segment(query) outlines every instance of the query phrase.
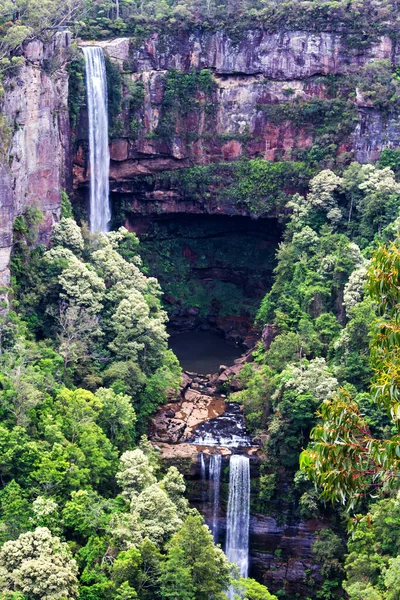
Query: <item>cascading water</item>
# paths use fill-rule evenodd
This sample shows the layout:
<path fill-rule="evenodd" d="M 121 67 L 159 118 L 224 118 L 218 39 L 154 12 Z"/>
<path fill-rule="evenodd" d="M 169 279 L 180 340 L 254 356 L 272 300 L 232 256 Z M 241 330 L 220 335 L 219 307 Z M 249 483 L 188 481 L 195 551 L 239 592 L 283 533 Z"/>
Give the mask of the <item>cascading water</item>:
<path fill-rule="evenodd" d="M 200 465 L 201 471 L 202 497 L 202 499 L 203 503 L 206 499 L 207 492 L 206 491 L 206 467 L 204 455 L 203 453 L 200 453 Z"/>
<path fill-rule="evenodd" d="M 214 454 L 210 456 L 209 471 L 209 480 L 211 485 L 213 509 L 212 520 L 211 528 L 213 536 L 215 542 L 217 542 L 218 532 L 218 518 L 219 506 L 220 486 L 221 470 L 222 460 L 222 456 L 218 454 Z"/>
<path fill-rule="evenodd" d="M 205 421 L 198 426 L 195 431 L 191 442 L 197 445 L 206 446 L 222 446 L 230 448 L 250 447 L 253 443 L 251 437 L 247 434 L 244 421 L 244 416 L 238 403 L 231 403 L 227 404 L 224 414 L 212 419 Z"/>
<path fill-rule="evenodd" d="M 227 527 L 226 548 L 225 552 L 229 561 L 238 565 L 240 576 L 246 578 L 248 574 L 249 529 L 250 486 L 250 462 L 248 457 L 240 455 L 232 455 L 230 461 L 229 494 L 227 516 Z M 235 596 L 235 592 L 233 588 L 228 589 L 228 597 L 233 600 Z"/>
<path fill-rule="evenodd" d="M 108 132 L 107 84 L 105 63 L 103 51 L 100 47 L 90 46 L 83 48 L 85 59 L 86 80 L 89 130 L 90 176 L 90 231 L 94 233 L 99 232 L 107 232 L 111 214 L 109 199 L 109 169 L 110 161 Z"/>

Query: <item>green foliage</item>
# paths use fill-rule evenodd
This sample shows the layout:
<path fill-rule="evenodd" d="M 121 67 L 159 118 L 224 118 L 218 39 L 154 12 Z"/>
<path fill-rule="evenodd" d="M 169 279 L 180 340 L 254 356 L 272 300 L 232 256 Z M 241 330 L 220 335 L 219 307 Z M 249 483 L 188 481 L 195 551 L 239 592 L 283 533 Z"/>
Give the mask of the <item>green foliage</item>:
<path fill-rule="evenodd" d="M 368 0 L 350 4 L 344 1 L 328 2 L 321 0 L 310 5 L 306 0 L 278 3 L 268 2 L 261 4 L 252 0 L 239 3 L 230 1 L 223 4 L 198 1 L 190 3 L 175 2 L 164 4 L 160 2 L 140 5 L 133 4 L 127 0 L 121 0 L 118 4 L 94 3 L 91 10 L 75 24 L 76 31 L 87 39 L 101 39 L 119 36 L 132 36 L 137 44 L 152 31 L 156 30 L 168 37 L 176 35 L 180 28 L 192 28 L 201 25 L 208 29 L 216 30 L 227 29 L 236 43 L 240 43 L 244 36 L 244 31 L 249 28 L 267 26 L 273 32 L 281 30 L 302 30 L 306 28 L 312 31 L 330 31 L 333 26 L 344 32 L 345 43 L 349 54 L 368 50 L 371 44 L 377 41 L 379 34 L 397 30 L 396 10 L 397 6 L 393 0 L 385 3 L 376 4 Z"/>
<path fill-rule="evenodd" d="M 68 105 L 71 128 L 74 129 L 77 124 L 81 108 L 85 100 L 85 95 L 86 91 L 85 84 L 85 64 L 83 55 L 80 49 L 72 45 L 70 60 L 67 65 L 68 79 Z M 73 216 L 69 214 L 65 215 L 62 216 Z"/>
<path fill-rule="evenodd" d="M 7 156 L 9 145 L 11 141 L 12 129 L 7 122 L 6 117 L 2 114 L 0 114 L 0 156 L 3 160 Z M 1 84 L 1 79 L 0 82 L 0 100 L 2 95 L 1 93 L 2 89 Z"/>
<path fill-rule="evenodd" d="M 324 580 L 342 580 L 344 571 L 342 563 L 345 552 L 345 546 L 342 540 L 330 529 L 326 529 L 321 531 L 313 545 L 312 549 L 315 560 L 320 566 L 320 571 Z"/>
<path fill-rule="evenodd" d="M 308 163 L 313 164 L 317 163 L 321 167 L 336 160 L 339 146 L 343 143 L 354 130 L 358 120 L 358 114 L 353 102 L 349 99 L 350 91 L 350 81 L 345 87 L 344 82 L 339 79 L 337 83 L 336 98 L 314 98 L 308 101 L 298 97 L 287 103 L 260 105 L 261 109 L 266 112 L 268 121 L 278 126 L 287 121 L 299 130 L 305 130 L 311 133 L 313 137 L 313 146 L 304 151 L 296 151 L 296 156 Z"/>
<path fill-rule="evenodd" d="M 393 72 L 391 64 L 389 60 L 377 60 L 366 64 L 358 73 L 357 83 L 362 94 L 365 100 L 375 107 L 386 113 L 398 109 L 400 105 L 400 79 L 397 72 Z"/>
<path fill-rule="evenodd" d="M 114 63 L 107 55 L 105 58 L 107 85 L 108 101 L 109 137 L 110 139 L 119 137 L 122 134 L 123 126 L 121 118 L 122 103 L 122 76 L 118 64 Z"/>
<path fill-rule="evenodd" d="M 136 139 L 140 128 L 142 119 L 141 112 L 144 106 L 145 96 L 145 87 L 143 81 L 139 80 L 133 83 L 127 82 L 128 93 L 124 100 L 124 104 L 128 106 L 129 114 L 129 123 L 130 135 L 132 139 Z"/>
<path fill-rule="evenodd" d="M 400 546 L 398 520 L 399 522 L 399 503 L 397 499 L 387 498 L 373 503 L 366 517 L 358 516 L 355 523 L 353 535 L 349 540 L 348 547 L 349 552 L 345 560 L 346 579 L 344 586 L 351 599 L 364 598 L 383 598 L 384 600 L 398 597 L 398 559 Z"/>
<path fill-rule="evenodd" d="M 180 116 L 184 117 L 193 112 L 203 110 L 207 113 L 211 113 L 214 109 L 214 93 L 216 89 L 216 84 L 210 71 L 205 69 L 197 73 L 194 69 L 188 74 L 175 70 L 171 70 L 167 73 L 163 98 L 161 108 L 161 116 L 157 127 L 155 133 L 162 138 L 169 138 L 174 135 L 177 126 L 177 122 Z M 204 99 L 201 99 L 200 93 L 204 93 Z"/>
<path fill-rule="evenodd" d="M 239 583 L 239 590 L 245 600 L 277 600 L 276 596 L 271 594 L 266 587 L 262 585 L 253 579 L 249 578 L 244 579 L 240 579 L 238 583 Z"/>
<path fill-rule="evenodd" d="M 182 527 L 172 538 L 168 548 L 167 558 L 162 568 L 161 583 L 161 594 L 163 599 L 206 600 L 210 597 L 223 600 L 224 596 L 224 591 L 230 583 L 230 565 L 221 549 L 213 545 L 212 536 L 208 528 L 204 524 L 201 516 L 188 516 Z"/>
<path fill-rule="evenodd" d="M 400 150 L 396 149 L 386 148 L 381 151 L 378 163 L 382 168 L 389 167 L 394 173 L 398 174 L 400 167 Z"/>
<path fill-rule="evenodd" d="M 71 202 L 67 194 L 63 189 L 61 192 L 61 215 L 62 219 L 73 218 L 73 211 Z"/>
<path fill-rule="evenodd" d="M 285 190 L 296 188 L 300 190 L 305 190 L 310 179 L 316 172 L 303 162 L 270 162 L 260 158 L 250 159 L 244 159 L 234 162 L 202 165 L 160 174 L 158 178 L 180 188 L 184 199 L 199 200 L 212 196 L 220 204 L 235 202 L 242 207 L 248 209 L 249 213 L 259 216 L 277 215 L 284 207 L 288 199 Z"/>

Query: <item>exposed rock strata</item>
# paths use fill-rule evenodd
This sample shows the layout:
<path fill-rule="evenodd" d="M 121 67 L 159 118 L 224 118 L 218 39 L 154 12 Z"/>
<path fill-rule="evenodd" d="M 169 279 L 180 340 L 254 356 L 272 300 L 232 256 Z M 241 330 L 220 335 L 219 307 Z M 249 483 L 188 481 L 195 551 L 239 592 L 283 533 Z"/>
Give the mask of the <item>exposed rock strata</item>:
<path fill-rule="evenodd" d="M 183 32 L 178 36 L 156 33 L 135 46 L 126 38 L 99 42 L 111 59 L 124 69 L 125 95 L 129 94 L 129 85 L 138 81 L 144 84 L 145 100 L 140 113 L 140 128 L 134 140 L 129 133 L 129 116 L 125 113 L 121 116 L 124 132 L 111 143 L 111 191 L 124 197 L 128 208 L 134 215 L 164 212 L 246 214 L 245 210 L 234 205 L 215 203 L 211 195 L 197 205 L 183 195 L 179 187 L 157 181 L 145 184 L 137 182 L 143 177 L 198 164 L 235 160 L 242 156 L 263 156 L 269 160 L 292 160 L 295 151 L 312 147 L 314 139 L 313 127 L 300 127 L 289 121 L 276 125 L 268 121 L 264 106 L 300 99 L 326 98 L 327 89 L 322 77 L 326 75 L 344 75 L 356 72 L 362 66 L 373 59 L 389 59 L 397 63 L 397 51 L 391 39 L 385 36 L 369 49 L 358 51 L 348 45 L 346 33 L 312 33 L 301 31 L 272 33 L 258 29 L 245 32 L 240 39 L 234 39 L 224 32 Z M 168 139 L 158 137 L 156 133 L 161 117 L 165 85 L 165 75 L 170 68 L 186 73 L 207 69 L 213 72 L 218 87 L 212 96 L 213 112 L 208 114 L 204 106 L 210 101 L 203 92 L 197 93 L 198 111 L 177 120 L 175 131 Z M 399 145 L 400 135 L 396 117 L 385 118 L 369 106 L 358 95 L 355 101 L 359 111 L 359 125 L 341 143 L 339 153 L 349 152 L 361 163 L 376 159 L 383 147 Z M 88 172 L 84 121 L 76 136 L 81 140 L 74 158 L 75 186 L 87 186 Z"/>
<path fill-rule="evenodd" d="M 71 152 L 68 107 L 68 78 L 64 67 L 71 35 L 67 32 L 57 32 L 50 43 L 46 44 L 38 40 L 28 43 L 24 49 L 25 64 L 5 84 L 5 94 L 2 104 L 2 111 L 13 131 L 9 154 L 9 165 L 3 164 L 0 169 L 0 228 L 0 276 L 3 282 L 7 284 L 9 278 L 8 267 L 11 249 L 13 222 L 16 216 L 22 214 L 28 206 L 36 206 L 42 211 L 44 218 L 39 234 L 39 241 L 44 244 L 48 242 L 53 222 L 59 218 L 61 203 L 61 192 L 70 176 Z"/>
<path fill-rule="evenodd" d="M 141 72 L 174 69 L 188 72 L 192 69 L 212 68 L 218 75 L 235 74 L 255 75 L 260 74 L 271 79 L 282 80 L 301 79 L 315 75 L 332 73 L 341 74 L 353 71 L 372 59 L 391 59 L 393 51 L 393 41 L 387 36 L 382 36 L 377 44 L 363 52 L 356 52 L 348 46 L 346 33 L 312 33 L 304 31 L 284 31 L 275 33 L 260 29 L 249 30 L 242 35 L 240 39 L 234 39 L 228 34 L 222 31 L 212 32 L 199 29 L 195 32 L 182 31 L 179 36 L 155 33 L 133 49 L 127 38 L 99 43 L 120 65 L 130 66 L 133 71 Z"/>

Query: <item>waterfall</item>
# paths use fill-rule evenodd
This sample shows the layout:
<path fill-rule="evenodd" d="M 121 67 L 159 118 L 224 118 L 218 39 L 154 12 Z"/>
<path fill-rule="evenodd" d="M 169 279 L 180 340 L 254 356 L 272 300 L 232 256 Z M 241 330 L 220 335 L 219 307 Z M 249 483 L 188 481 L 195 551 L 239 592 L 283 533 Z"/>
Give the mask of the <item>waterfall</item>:
<path fill-rule="evenodd" d="M 226 554 L 229 561 L 236 564 L 239 569 L 240 576 L 246 578 L 248 573 L 249 519 L 250 491 L 250 463 L 248 457 L 239 455 L 232 455 L 230 461 L 229 493 L 227 519 Z M 232 587 L 228 591 L 228 597 L 233 600 L 235 593 Z"/>
<path fill-rule="evenodd" d="M 214 454 L 210 456 L 209 471 L 209 479 L 211 483 L 213 509 L 212 524 L 211 528 L 214 540 L 214 542 L 217 542 L 218 532 L 218 520 L 219 504 L 220 486 L 221 470 L 222 460 L 222 456 L 218 454 Z"/>
<path fill-rule="evenodd" d="M 204 455 L 203 453 L 200 453 L 200 458 L 201 478 L 201 485 L 202 501 L 205 502 L 206 498 L 206 467 Z"/>
<path fill-rule="evenodd" d="M 111 214 L 109 200 L 109 166 L 110 162 L 108 130 L 107 85 L 105 63 L 103 51 L 100 47 L 90 46 L 83 48 L 85 59 L 89 133 L 90 169 L 90 232 L 107 232 Z"/>

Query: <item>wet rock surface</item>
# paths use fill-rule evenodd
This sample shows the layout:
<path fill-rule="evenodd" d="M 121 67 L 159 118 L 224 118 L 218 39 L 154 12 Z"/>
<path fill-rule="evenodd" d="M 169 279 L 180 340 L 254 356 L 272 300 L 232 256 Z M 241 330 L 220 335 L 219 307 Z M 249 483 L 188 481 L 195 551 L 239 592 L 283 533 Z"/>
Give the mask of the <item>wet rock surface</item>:
<path fill-rule="evenodd" d="M 225 400 L 219 396 L 215 396 L 216 386 L 206 377 L 194 374 L 184 373 L 182 381 L 182 393 L 178 401 L 170 403 L 161 407 L 153 419 L 150 428 L 150 434 L 152 441 L 174 444 L 185 442 L 192 438 L 196 427 L 203 422 L 223 414 L 225 410 Z"/>
<path fill-rule="evenodd" d="M 231 367 L 221 366 L 219 373 L 206 376 L 188 372 L 184 372 L 182 376 L 181 395 L 159 409 L 150 424 L 149 437 L 153 443 L 160 446 L 163 456 L 167 454 L 171 456 L 175 453 L 188 455 L 192 457 L 204 448 L 205 453 L 215 453 L 214 448 L 224 448 L 229 455 L 233 448 L 235 452 L 242 451 L 252 455 L 257 453 L 257 446 L 246 431 L 244 423 L 242 408 L 239 404 L 226 402 L 226 395 L 219 391 L 222 384 L 232 381 L 234 386 L 230 389 L 235 389 L 235 378 L 239 373 L 246 359 L 246 355 L 237 360 L 237 364 Z M 197 448 L 196 453 L 186 447 L 179 450 L 167 450 L 168 446 L 191 446 Z"/>
<path fill-rule="evenodd" d="M 244 448 L 250 447 L 254 445 L 250 436 L 246 431 L 244 423 L 244 418 L 240 404 L 228 403 L 223 414 L 203 422 L 198 425 L 191 440 L 193 444 L 204 446 L 221 446 L 229 448 L 235 448 L 236 452 Z"/>

